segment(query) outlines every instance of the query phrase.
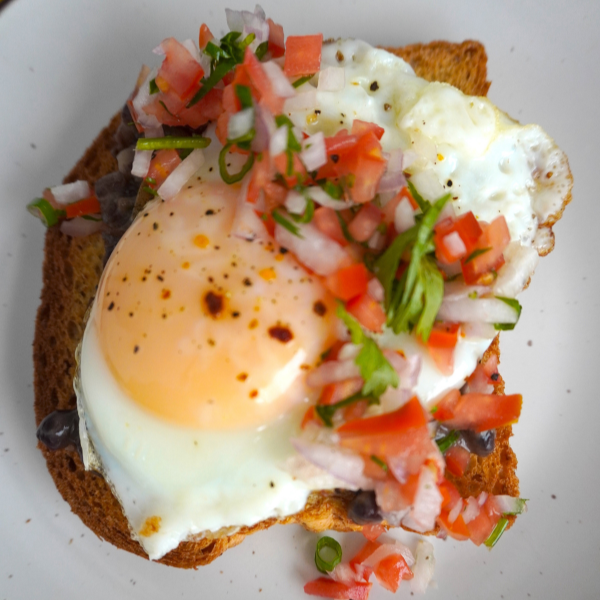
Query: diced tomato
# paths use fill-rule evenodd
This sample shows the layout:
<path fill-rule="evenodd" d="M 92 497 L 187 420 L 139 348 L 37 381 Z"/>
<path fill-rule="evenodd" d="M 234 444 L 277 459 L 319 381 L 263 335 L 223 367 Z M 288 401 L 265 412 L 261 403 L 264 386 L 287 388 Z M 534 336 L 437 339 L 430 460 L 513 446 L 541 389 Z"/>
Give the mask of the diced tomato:
<path fill-rule="evenodd" d="M 217 137 L 223 146 L 227 143 L 228 131 L 228 124 L 232 113 L 227 112 L 223 112 L 218 118 L 215 132 Z"/>
<path fill-rule="evenodd" d="M 462 270 L 465 281 L 468 285 L 479 284 L 489 284 L 495 276 L 495 273 L 504 263 L 503 251 L 510 242 L 510 234 L 504 216 L 499 216 L 489 225 L 482 227 L 483 231 L 477 242 L 475 249 L 462 261 Z M 473 253 L 480 252 L 483 252 L 473 257 Z"/>
<path fill-rule="evenodd" d="M 366 543 L 360 550 L 349 562 L 350 566 L 352 567 L 355 572 L 358 572 L 357 566 L 365 562 L 382 544 L 378 542 L 373 539 L 369 539 Z M 363 529 L 364 532 L 364 526 Z"/>
<path fill-rule="evenodd" d="M 454 323 L 447 323 L 435 322 L 427 342 L 427 348 L 430 355 L 433 359 L 441 373 L 445 375 L 449 375 L 453 372 L 454 352 L 457 343 L 460 324 Z"/>
<path fill-rule="evenodd" d="M 156 77 L 156 84 L 162 93 L 166 94 L 173 93 L 183 102 L 189 101 L 200 86 L 200 80 L 204 74 L 202 67 L 191 55 L 189 51 L 183 45 L 173 38 L 167 38 L 161 43 L 161 47 L 166 54 Z"/>
<path fill-rule="evenodd" d="M 486 502 L 481 508 L 479 515 L 474 519 L 470 521 L 467 525 L 470 535 L 470 539 L 478 546 L 485 542 L 488 539 L 499 519 L 501 515 L 493 513 L 488 504 L 491 495 Z"/>
<path fill-rule="evenodd" d="M 199 33 L 199 49 L 204 50 L 206 46 L 214 37 L 212 33 L 207 25 L 203 23 L 200 28 Z"/>
<path fill-rule="evenodd" d="M 372 586 L 370 582 L 355 582 L 351 584 L 345 584 L 325 577 L 321 577 L 304 585 L 305 594 L 341 600 L 367 600 Z"/>
<path fill-rule="evenodd" d="M 355 119 L 352 126 L 351 130 L 351 134 L 361 136 L 368 132 L 373 132 L 379 141 L 385 132 L 383 128 L 374 123 L 370 122 L 363 121 L 359 119 Z"/>
<path fill-rule="evenodd" d="M 387 473 L 382 466 L 374 461 L 372 456 L 364 455 L 362 456 L 364 464 L 363 473 L 364 476 L 370 479 L 383 481 L 387 479 Z"/>
<path fill-rule="evenodd" d="M 378 484 L 377 494 L 378 504 L 382 510 L 391 512 L 404 510 L 413 504 L 419 484 L 419 472 L 408 474 L 406 483 L 400 483 L 390 475 L 387 478 L 384 483 Z M 429 448 L 430 453 L 432 448 Z"/>
<path fill-rule="evenodd" d="M 275 167 L 275 168 L 284 179 L 289 189 L 295 186 L 306 177 L 306 170 L 297 153 L 292 153 L 292 175 L 288 174 L 289 161 L 287 153 L 283 152 L 271 158 Z"/>
<path fill-rule="evenodd" d="M 490 386 L 494 386 L 498 380 L 498 359 L 496 354 L 491 354 L 485 364 L 481 363 L 478 364 L 475 370 L 467 379 L 469 392 L 484 393 L 488 393 L 491 391 Z"/>
<path fill-rule="evenodd" d="M 376 577 L 380 584 L 386 589 L 395 594 L 403 578 L 408 580 L 413 578 L 413 573 L 406 562 L 403 556 L 399 554 L 392 554 L 381 560 L 374 571 Z"/>
<path fill-rule="evenodd" d="M 362 418 L 364 415 L 368 407 L 368 402 L 365 400 L 359 400 L 344 408 L 343 409 L 343 420 L 346 421 Z"/>
<path fill-rule="evenodd" d="M 359 136 L 349 134 L 347 130 L 342 129 L 333 136 L 325 138 L 326 152 L 328 156 L 342 154 L 347 152 L 356 146 L 359 140 Z"/>
<path fill-rule="evenodd" d="M 483 231 L 480 225 L 471 211 L 453 219 L 445 219 L 435 227 L 434 241 L 436 246 L 436 255 L 439 260 L 446 264 L 450 264 L 470 254 L 476 249 L 478 241 Z M 465 247 L 465 251 L 459 254 L 454 254 L 451 249 L 444 243 L 445 237 L 453 233 L 457 233 Z"/>
<path fill-rule="evenodd" d="M 253 51 L 247 46 L 245 53 L 243 66 L 244 64 L 253 87 L 258 93 L 260 101 L 275 115 L 280 114 L 283 109 L 284 99 L 276 94 L 273 89 L 271 81 L 264 70 L 260 62 Z"/>
<path fill-rule="evenodd" d="M 461 497 L 457 489 L 451 482 L 444 478 L 438 486 L 439 491 L 442 495 L 442 504 L 441 506 L 442 510 L 450 510 Z"/>
<path fill-rule="evenodd" d="M 182 161 L 175 149 L 164 149 L 158 151 L 151 161 L 148 173 L 147 178 L 155 180 L 153 186 L 156 190 Z"/>
<path fill-rule="evenodd" d="M 348 231 L 353 238 L 359 242 L 367 241 L 373 234 L 382 221 L 383 217 L 382 211 L 372 203 L 365 203 L 348 226 Z"/>
<path fill-rule="evenodd" d="M 301 77 L 316 73 L 320 70 L 323 35 L 317 34 L 316 35 L 294 36 L 288 36 L 286 43 L 284 70 L 285 75 L 289 77 Z"/>
<path fill-rule="evenodd" d="M 358 296 L 366 293 L 368 285 L 369 275 L 364 263 L 358 263 L 341 269 L 326 277 L 325 282 L 326 286 L 336 297 L 346 301 Z"/>
<path fill-rule="evenodd" d="M 335 210 L 322 206 L 315 210 L 313 218 L 313 222 L 318 229 L 323 233 L 338 243 L 343 246 L 347 246 L 348 242 L 344 236 L 342 228 Z"/>
<path fill-rule="evenodd" d="M 326 405 L 336 404 L 338 402 L 355 394 L 363 388 L 363 380 L 360 378 L 353 378 L 336 383 L 325 385 L 317 404 Z"/>
<path fill-rule="evenodd" d="M 64 211 L 65 209 L 67 219 L 71 219 L 80 216 L 95 214 L 101 213 L 100 203 L 95 195 L 64 206 Z"/>
<path fill-rule="evenodd" d="M 368 523 L 363 526 L 362 531 L 362 535 L 370 541 L 374 541 L 382 534 L 387 530 L 383 525 L 375 523 Z"/>
<path fill-rule="evenodd" d="M 449 420 L 454 417 L 454 410 L 461 397 L 460 391 L 457 389 L 451 389 L 442 397 L 436 402 L 435 410 L 432 414 L 435 419 L 441 422 Z"/>
<path fill-rule="evenodd" d="M 241 106 L 239 100 L 236 95 L 234 84 L 232 84 L 225 87 L 223 91 L 223 108 L 225 111 L 233 114 L 240 110 Z"/>
<path fill-rule="evenodd" d="M 346 310 L 353 316 L 367 329 L 374 332 L 381 332 L 382 328 L 386 321 L 386 314 L 380 303 L 375 300 L 367 293 L 366 293 L 349 301 L 346 305 Z"/>
<path fill-rule="evenodd" d="M 451 473 L 457 477 L 461 477 L 468 467 L 471 456 L 470 452 L 461 446 L 455 445 L 448 449 L 445 455 L 446 468 Z"/>
<path fill-rule="evenodd" d="M 462 515 L 459 515 L 451 524 L 449 520 L 449 510 L 443 510 L 437 518 L 439 524 L 450 536 L 457 540 L 462 541 L 470 538 L 470 532 L 465 523 Z"/>
<path fill-rule="evenodd" d="M 268 18 L 267 21 L 269 28 L 268 48 L 273 58 L 278 58 L 284 55 L 285 51 L 284 35 L 284 31 L 282 26 L 274 22 L 272 19 Z"/>
<path fill-rule="evenodd" d="M 438 409 L 434 414 L 435 419 L 450 427 L 457 429 L 472 429 L 478 432 L 484 431 L 515 423 L 521 414 L 522 398 L 521 394 L 507 395 L 468 393 L 459 396 L 459 398 L 446 396 L 438 404 Z"/>

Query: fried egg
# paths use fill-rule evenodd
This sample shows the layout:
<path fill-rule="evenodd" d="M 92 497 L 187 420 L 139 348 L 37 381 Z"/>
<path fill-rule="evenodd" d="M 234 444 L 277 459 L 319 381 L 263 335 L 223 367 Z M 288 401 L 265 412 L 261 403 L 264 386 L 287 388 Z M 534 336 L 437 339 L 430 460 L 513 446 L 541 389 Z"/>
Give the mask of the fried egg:
<path fill-rule="evenodd" d="M 158 559 L 189 537 L 229 533 L 268 518 L 289 515 L 302 509 L 311 490 L 322 488 L 324 479 L 296 479 L 282 467 L 295 454 L 290 442 L 308 405 L 316 400 L 315 391 L 306 385 L 306 375 L 336 338 L 338 329 L 334 299 L 320 281 L 273 241 L 246 241 L 230 234 L 241 184 L 229 186 L 220 180 L 217 160 L 220 146 L 210 126 L 204 164 L 175 198 L 165 203 L 158 197 L 139 214 L 116 248 L 105 268 L 79 351 L 79 371 L 76 383 L 85 466 L 99 470 L 109 483 L 130 524 L 131 533 L 152 559 Z M 471 98 L 445 84 L 431 84 L 417 77 L 403 60 L 358 41 L 342 41 L 323 46 L 322 65 L 344 68 L 345 88 L 335 92 L 317 91 L 317 109 L 288 111 L 294 123 L 309 134 L 322 130 L 328 136 L 359 119 L 375 122 L 386 130 L 381 142 L 385 151 L 400 147 L 412 158 L 411 176 L 424 196 L 433 200 L 451 186 L 456 213 L 472 210 L 482 220 L 504 213 L 514 242 L 531 247 L 539 223 L 557 210 L 568 184 L 566 161 L 549 137 L 537 126 L 519 126 L 484 98 Z M 386 332 L 381 344 L 423 358 L 417 391 L 423 403 L 454 387 L 460 387 L 492 340 L 487 336 L 465 336 L 458 341 L 454 373 L 444 377 L 413 337 Z"/>

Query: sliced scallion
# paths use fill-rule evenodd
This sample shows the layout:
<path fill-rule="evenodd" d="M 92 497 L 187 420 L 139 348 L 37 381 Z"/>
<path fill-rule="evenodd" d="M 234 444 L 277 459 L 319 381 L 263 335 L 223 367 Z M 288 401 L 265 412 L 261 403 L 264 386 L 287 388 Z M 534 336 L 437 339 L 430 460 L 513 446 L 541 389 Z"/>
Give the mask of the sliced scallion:
<path fill-rule="evenodd" d="M 271 214 L 272 214 L 273 220 L 289 231 L 294 235 L 300 238 L 303 238 L 298 227 L 288 220 L 277 210 L 273 210 Z"/>
<path fill-rule="evenodd" d="M 137 151 L 138 150 L 180 149 L 188 149 L 205 148 L 210 145 L 211 141 L 210 138 L 200 137 L 188 137 L 164 136 L 166 137 L 154 138 L 142 138 L 138 139 L 136 146 Z"/>
<path fill-rule="evenodd" d="M 323 536 L 317 543 L 315 554 L 315 563 L 318 570 L 323 573 L 329 573 L 341 562 L 342 556 L 342 550 L 340 544 L 334 539 L 328 536 Z"/>
<path fill-rule="evenodd" d="M 56 209 L 44 198 L 37 198 L 27 205 L 27 210 L 34 216 L 40 219 L 46 227 L 50 227 L 56 224 L 62 218 L 66 216 L 66 211 Z"/>
<path fill-rule="evenodd" d="M 298 79 L 293 82 L 292 85 L 295 89 L 307 82 L 314 77 L 314 73 L 309 75 L 305 76 Z"/>
<path fill-rule="evenodd" d="M 485 542 L 485 545 L 489 548 L 493 548 L 500 538 L 505 530 L 508 524 L 508 518 L 502 517 L 498 522 L 492 532 L 488 538 Z"/>
<path fill-rule="evenodd" d="M 443 437 L 439 439 L 435 440 L 441 453 L 443 454 L 453 445 L 457 442 L 460 436 L 459 431 L 453 430 Z"/>
<path fill-rule="evenodd" d="M 254 153 L 250 152 L 246 161 L 239 172 L 232 174 L 228 172 L 226 163 L 227 159 L 227 154 L 235 142 L 230 141 L 221 149 L 219 156 L 219 168 L 221 177 L 225 183 L 230 184 L 236 183 L 242 180 L 252 167 L 254 163 Z M 254 129 L 250 130 L 254 135 Z"/>
<path fill-rule="evenodd" d="M 495 297 L 500 300 L 509 306 L 514 309 L 517 314 L 517 322 L 518 322 L 522 310 L 522 306 L 520 304 L 517 299 L 498 296 Z M 511 330 L 515 328 L 516 322 L 514 323 L 495 323 L 493 327 L 497 330 Z"/>

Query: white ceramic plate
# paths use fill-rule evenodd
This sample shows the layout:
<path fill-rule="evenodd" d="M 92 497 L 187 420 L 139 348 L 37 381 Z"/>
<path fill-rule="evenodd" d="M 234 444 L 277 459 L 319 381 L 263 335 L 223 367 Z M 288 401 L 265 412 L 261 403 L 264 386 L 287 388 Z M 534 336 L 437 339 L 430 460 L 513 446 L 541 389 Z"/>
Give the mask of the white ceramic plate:
<path fill-rule="evenodd" d="M 598 116 L 599 5 L 596 1 L 498 2 L 349 1 L 263 2 L 264 9 L 291 34 L 322 30 L 326 37 L 362 37 L 374 44 L 402 45 L 419 41 L 479 39 L 487 46 L 491 99 L 520 121 L 541 123 L 569 155 L 575 180 L 574 202 L 557 228 L 556 251 L 540 263 L 531 288 L 522 296 L 523 315 L 516 331 L 502 335 L 502 370 L 509 392 L 524 393 L 524 411 L 512 442 L 518 456 L 522 495 L 530 499 L 529 510 L 492 551 L 452 541 L 436 543 L 438 591 L 428 591 L 433 598 L 598 598 L 597 570 L 600 563 L 600 530 L 597 505 L 600 492 L 600 471 L 597 466 L 600 413 L 596 352 L 599 301 L 597 232 L 600 213 L 598 187 L 600 126 Z M 206 568 L 188 572 L 152 564 L 102 542 L 81 524 L 55 490 L 36 445 L 33 410 L 31 344 L 41 282 L 43 228 L 25 212 L 26 202 L 63 177 L 126 98 L 142 62 L 152 61 L 151 49 L 165 37 L 193 38 L 204 20 L 218 33 L 225 28 L 224 3 L 152 0 L 13 0 L 0 13 L 0 528 L 0 599 L 63 598 L 239 598 L 303 598 L 302 583 L 318 575 L 311 561 L 316 537 L 296 527 L 278 527 L 253 536 Z M 362 544 L 358 536 L 341 536 L 348 552 Z M 372 599 L 389 597 L 383 589 L 375 589 Z M 407 597 L 410 592 L 404 583 L 397 597 Z M 236 0 L 227 4 L 234 8 L 249 8 Z"/>

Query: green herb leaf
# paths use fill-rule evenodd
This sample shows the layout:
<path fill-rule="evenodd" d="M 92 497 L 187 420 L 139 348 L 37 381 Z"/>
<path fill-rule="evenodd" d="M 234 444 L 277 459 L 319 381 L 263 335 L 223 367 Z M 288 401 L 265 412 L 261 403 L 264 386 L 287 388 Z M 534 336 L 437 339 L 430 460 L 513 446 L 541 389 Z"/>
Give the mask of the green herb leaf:
<path fill-rule="evenodd" d="M 253 107 L 253 102 L 252 95 L 251 91 L 249 87 L 244 85 L 236 84 L 235 87 L 235 91 L 236 97 L 240 100 L 241 108 L 244 109 Z"/>
<path fill-rule="evenodd" d="M 459 431 L 453 430 L 443 437 L 435 440 L 441 453 L 443 454 L 453 445 L 457 442 L 460 436 Z"/>
<path fill-rule="evenodd" d="M 363 332 L 362 328 L 356 319 L 349 314 L 340 302 L 337 308 L 337 315 L 344 323 L 350 332 L 353 343 L 362 346 L 354 362 L 360 368 L 361 376 L 365 382 L 361 393 L 365 396 L 373 396 L 377 398 L 382 395 L 389 386 L 396 388 L 399 384 L 399 376 L 375 342 Z"/>
<path fill-rule="evenodd" d="M 389 469 L 387 464 L 382 460 L 378 457 L 374 455 L 371 455 L 370 458 L 371 460 L 386 472 L 388 472 Z"/>
<path fill-rule="evenodd" d="M 306 199 L 307 203 L 306 207 L 304 211 L 301 215 L 297 215 L 291 214 L 292 218 L 297 222 L 304 223 L 309 223 L 312 219 L 314 215 L 315 206 L 312 198 L 308 197 Z"/>
<path fill-rule="evenodd" d="M 160 92 L 160 90 L 156 82 L 156 81 L 154 77 L 149 83 L 149 91 L 150 95 L 152 95 Z"/>
<path fill-rule="evenodd" d="M 487 248 L 483 248 L 475 249 L 463 262 L 463 264 L 466 264 L 474 259 L 479 256 L 491 250 L 491 247 L 485 247 Z"/>
<path fill-rule="evenodd" d="M 514 309 L 517 315 L 517 322 L 513 323 L 495 323 L 494 326 L 495 330 L 513 330 L 519 319 L 521 314 L 522 308 L 517 299 L 497 296 L 495 297 L 505 303 L 509 306 Z"/>
<path fill-rule="evenodd" d="M 274 209 L 271 214 L 276 223 L 278 223 L 283 227 L 289 231 L 294 235 L 298 237 L 303 239 L 303 238 L 298 227 L 284 217 L 278 210 Z"/>
<path fill-rule="evenodd" d="M 378 399 L 372 396 L 365 396 L 362 391 L 362 390 L 336 403 L 328 405 L 319 405 L 315 406 L 315 410 L 323 422 L 328 427 L 333 427 L 332 418 L 336 411 L 342 408 L 344 408 L 361 400 L 367 400 L 369 404 L 375 404 L 380 403 Z"/>
<path fill-rule="evenodd" d="M 268 50 L 268 41 L 265 41 L 258 45 L 256 49 L 255 54 L 260 62 L 264 57 Z"/>
<path fill-rule="evenodd" d="M 502 517 L 498 522 L 492 532 L 488 538 L 485 542 L 485 545 L 489 548 L 493 548 L 502 535 L 506 528 L 508 524 L 508 519 Z"/>
<path fill-rule="evenodd" d="M 187 108 L 192 107 L 208 94 L 223 78 L 228 73 L 238 64 L 232 60 L 225 60 L 215 67 L 208 78 L 203 78 L 201 81 L 202 86 L 187 105 Z"/>
<path fill-rule="evenodd" d="M 343 187 L 340 185 L 333 182 L 329 180 L 323 180 L 319 185 L 330 197 L 336 200 L 341 200 L 343 195 Z"/>
<path fill-rule="evenodd" d="M 431 203 L 423 198 L 416 189 L 414 185 L 407 179 L 407 185 L 412 196 L 417 203 L 419 207 L 423 213 L 427 212 L 431 207 Z"/>
<path fill-rule="evenodd" d="M 212 139 L 203 137 L 185 137 L 166 136 L 158 138 L 141 138 L 137 140 L 136 147 L 137 150 L 180 149 L 188 149 L 205 148 L 210 145 Z"/>
<path fill-rule="evenodd" d="M 340 544 L 334 539 L 328 536 L 323 536 L 317 543 L 315 555 L 315 563 L 318 570 L 323 573 L 329 573 L 341 562 L 342 556 L 342 550 Z"/>
<path fill-rule="evenodd" d="M 294 88 L 298 88 L 302 85 L 307 82 L 314 77 L 314 73 L 309 75 L 305 76 L 298 79 L 293 82 L 292 85 Z"/>

